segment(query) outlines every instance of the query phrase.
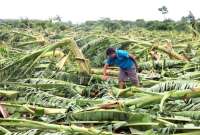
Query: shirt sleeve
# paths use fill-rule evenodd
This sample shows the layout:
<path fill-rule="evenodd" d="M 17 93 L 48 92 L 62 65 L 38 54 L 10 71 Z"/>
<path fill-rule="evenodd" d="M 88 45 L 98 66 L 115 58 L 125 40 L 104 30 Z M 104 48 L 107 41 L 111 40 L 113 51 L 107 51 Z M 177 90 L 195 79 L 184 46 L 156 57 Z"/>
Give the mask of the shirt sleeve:
<path fill-rule="evenodd" d="M 129 58 L 129 55 L 127 51 L 123 50 L 117 50 L 117 54 L 120 58 L 121 57 Z"/>
<path fill-rule="evenodd" d="M 108 58 L 106 62 L 106 64 L 111 65 L 115 64 L 114 63 L 112 59 L 110 58 Z"/>

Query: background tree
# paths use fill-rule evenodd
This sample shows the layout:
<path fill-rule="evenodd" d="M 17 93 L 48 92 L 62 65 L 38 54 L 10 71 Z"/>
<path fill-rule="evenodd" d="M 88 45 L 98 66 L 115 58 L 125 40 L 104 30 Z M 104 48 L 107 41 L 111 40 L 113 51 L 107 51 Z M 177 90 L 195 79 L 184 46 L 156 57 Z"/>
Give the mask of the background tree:
<path fill-rule="evenodd" d="M 189 16 L 188 14 L 187 18 L 190 24 L 193 29 L 192 32 L 193 30 L 193 36 L 196 38 L 199 34 L 198 35 L 197 23 L 195 17 L 191 11 L 189 11 Z"/>
<path fill-rule="evenodd" d="M 161 8 L 158 8 L 158 11 L 160 11 L 164 17 L 164 20 L 166 20 L 166 16 L 165 16 L 168 12 L 168 10 L 166 6 L 162 6 Z"/>

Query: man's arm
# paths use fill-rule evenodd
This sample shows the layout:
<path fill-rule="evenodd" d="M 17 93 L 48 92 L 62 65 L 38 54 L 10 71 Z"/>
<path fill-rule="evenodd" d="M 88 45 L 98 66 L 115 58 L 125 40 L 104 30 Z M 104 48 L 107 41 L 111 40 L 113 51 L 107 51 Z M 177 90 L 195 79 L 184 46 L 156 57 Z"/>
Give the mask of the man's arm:
<path fill-rule="evenodd" d="M 107 80 L 108 78 L 107 74 L 108 76 L 107 71 L 107 70 L 109 66 L 109 64 L 105 64 L 103 70 L 103 80 Z"/>
<path fill-rule="evenodd" d="M 129 59 L 130 57 L 133 62 L 134 62 L 137 69 L 139 68 L 137 62 L 136 61 L 136 57 L 133 55 L 129 54 Z"/>

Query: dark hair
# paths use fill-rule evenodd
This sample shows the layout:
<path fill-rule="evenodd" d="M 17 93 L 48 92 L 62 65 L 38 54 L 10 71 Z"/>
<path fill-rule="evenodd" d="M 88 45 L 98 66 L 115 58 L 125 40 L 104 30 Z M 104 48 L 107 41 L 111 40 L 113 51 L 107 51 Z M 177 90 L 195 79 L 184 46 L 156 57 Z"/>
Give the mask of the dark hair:
<path fill-rule="evenodd" d="M 113 47 L 109 48 L 106 50 L 106 54 L 107 56 L 112 54 L 115 53 L 115 48 L 111 48 Z"/>

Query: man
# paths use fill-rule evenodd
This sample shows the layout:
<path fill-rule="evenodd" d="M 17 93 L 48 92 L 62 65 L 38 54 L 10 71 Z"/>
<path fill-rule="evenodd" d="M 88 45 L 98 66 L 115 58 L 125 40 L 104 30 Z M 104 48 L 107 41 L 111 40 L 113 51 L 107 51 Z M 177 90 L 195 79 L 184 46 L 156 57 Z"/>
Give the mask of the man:
<path fill-rule="evenodd" d="M 131 80 L 132 84 L 136 85 L 134 86 L 139 86 L 139 82 L 136 70 L 138 67 L 134 56 L 130 55 L 129 54 L 128 52 L 124 50 L 120 50 L 115 48 L 108 48 L 106 51 L 106 53 L 109 58 L 108 57 L 107 62 L 104 66 L 103 73 L 103 79 L 106 80 L 108 79 L 107 72 L 108 67 L 111 65 L 116 65 L 120 67 L 119 82 L 119 86 L 122 90 L 123 89 L 125 85 L 125 81 L 127 81 L 128 77 Z"/>

